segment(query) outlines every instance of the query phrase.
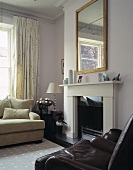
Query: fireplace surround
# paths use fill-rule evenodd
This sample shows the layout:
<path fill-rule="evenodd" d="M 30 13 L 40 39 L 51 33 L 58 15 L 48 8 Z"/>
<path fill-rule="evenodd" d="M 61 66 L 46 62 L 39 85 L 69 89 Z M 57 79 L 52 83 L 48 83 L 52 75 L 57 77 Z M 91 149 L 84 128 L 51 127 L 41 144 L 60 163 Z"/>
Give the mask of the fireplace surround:
<path fill-rule="evenodd" d="M 77 96 L 103 96 L 103 133 L 107 132 L 108 131 L 112 128 L 114 128 L 116 127 L 116 123 L 117 105 L 116 103 L 118 99 L 118 85 L 124 82 L 119 81 L 106 81 L 104 82 L 85 83 L 68 84 L 66 85 L 61 85 L 59 86 L 64 86 L 65 94 L 67 97 L 67 107 L 65 111 L 68 115 L 67 114 L 67 119 L 68 127 L 67 136 L 73 138 L 77 138 L 78 136 L 78 124 L 77 105 Z"/>

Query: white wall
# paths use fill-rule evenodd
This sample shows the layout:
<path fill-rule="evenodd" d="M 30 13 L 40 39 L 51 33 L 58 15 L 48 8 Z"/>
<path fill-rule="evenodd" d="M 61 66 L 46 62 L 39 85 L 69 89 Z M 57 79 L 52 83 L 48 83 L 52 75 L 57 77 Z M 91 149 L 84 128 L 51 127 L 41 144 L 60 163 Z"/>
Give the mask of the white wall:
<path fill-rule="evenodd" d="M 133 106 L 132 102 L 133 96 L 133 89 L 132 91 L 133 83 L 133 65 L 132 67 L 133 59 L 133 35 L 132 37 L 133 25 L 132 19 L 133 13 L 132 7 L 133 5 L 133 1 L 129 0 L 119 0 L 113 1 L 115 0 L 109 0 L 108 4 L 109 8 L 108 13 L 108 60 L 109 68 L 108 72 L 112 72 L 116 73 L 120 72 L 121 74 L 122 79 L 125 83 L 119 88 L 118 109 L 118 127 L 122 128 L 125 124 L 130 115 L 133 114 Z"/>
<path fill-rule="evenodd" d="M 55 52 L 55 56 L 54 56 L 56 59 L 56 67 L 55 74 L 56 82 L 59 82 L 57 83 L 62 84 L 64 78 L 64 74 L 62 74 L 61 65 L 61 60 L 64 59 L 64 16 L 62 19 L 55 24 L 55 48 L 56 46 Z M 63 111 L 64 107 L 64 90 L 62 87 L 62 94 L 57 94 L 57 110 L 59 110 Z"/>
<path fill-rule="evenodd" d="M 57 82 L 60 84 L 61 84 L 63 80 L 63 76 L 61 72 L 61 59 L 64 58 L 64 21 L 63 19 L 54 24 L 52 23 L 41 22 L 39 23 L 40 39 L 40 97 L 44 97 L 43 98 L 47 97 L 53 100 L 54 99 L 53 94 L 46 94 L 47 88 L 49 83 L 52 82 Z M 61 94 L 57 94 L 57 110 L 62 110 L 63 112 L 63 93 Z M 51 111 L 52 107 L 52 105 L 50 108 Z"/>
<path fill-rule="evenodd" d="M 117 128 L 123 128 L 130 115 L 133 113 L 133 106 L 132 102 L 133 96 L 133 89 L 132 91 L 133 83 L 133 65 L 132 67 L 133 61 L 133 35 L 132 37 L 133 25 L 132 19 L 133 13 L 132 7 L 133 5 L 133 1 L 129 0 L 109 0 L 108 3 L 108 68 L 107 72 L 111 78 L 119 73 L 121 74 L 121 78 L 124 84 L 119 86 L 118 93 L 118 102 L 117 100 L 118 108 L 118 114 L 116 115 L 117 123 Z M 68 70 L 71 69 L 76 70 L 76 13 L 75 11 L 83 5 L 89 1 L 87 0 L 79 1 L 70 7 L 65 9 L 65 17 L 64 40 L 65 44 L 64 45 L 65 49 L 64 50 L 65 72 L 64 77 L 68 77 Z M 64 87 L 64 107 L 65 119 L 69 125 L 69 114 L 67 111 L 68 106 L 67 105 L 67 100 L 66 96 L 67 92 Z M 90 73 L 86 74 L 89 82 L 97 81 L 98 73 Z"/>
<path fill-rule="evenodd" d="M 39 24 L 40 40 L 40 97 L 44 97 L 42 98 L 48 97 L 46 93 L 49 82 L 54 82 L 55 80 L 55 60 L 54 56 L 55 50 L 55 40 L 54 28 L 53 24 L 44 22 L 40 22 Z"/>

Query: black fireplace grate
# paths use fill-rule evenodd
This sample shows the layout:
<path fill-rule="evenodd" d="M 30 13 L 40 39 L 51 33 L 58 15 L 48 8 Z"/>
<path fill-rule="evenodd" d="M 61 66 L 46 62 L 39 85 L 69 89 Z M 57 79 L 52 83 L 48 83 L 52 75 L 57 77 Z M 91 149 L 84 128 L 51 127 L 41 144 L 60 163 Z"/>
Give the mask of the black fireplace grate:
<path fill-rule="evenodd" d="M 102 136 L 103 135 L 103 131 L 102 130 L 100 131 L 88 128 L 89 127 L 82 127 L 82 133 L 89 134 L 95 136 Z"/>

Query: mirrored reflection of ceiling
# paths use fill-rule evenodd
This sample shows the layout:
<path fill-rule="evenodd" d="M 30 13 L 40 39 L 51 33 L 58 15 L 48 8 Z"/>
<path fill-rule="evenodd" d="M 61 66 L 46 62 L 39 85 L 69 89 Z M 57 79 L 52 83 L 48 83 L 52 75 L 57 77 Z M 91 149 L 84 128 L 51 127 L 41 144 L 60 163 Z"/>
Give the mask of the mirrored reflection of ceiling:
<path fill-rule="evenodd" d="M 97 1 L 86 7 L 86 8 L 79 12 L 78 19 L 78 29 L 79 33 L 90 33 L 92 35 L 101 35 L 103 32 L 103 5 L 102 0 L 97 0 Z M 79 35 L 80 37 L 80 34 Z"/>
<path fill-rule="evenodd" d="M 77 1 L 77 0 L 45 0 L 0 0 L 0 10 L 4 9 L 12 11 L 15 9 L 19 12 L 23 12 L 27 11 L 27 14 L 34 14 L 35 16 L 37 15 L 50 20 L 55 20 L 59 18 L 59 17 L 63 15 L 63 9 L 64 7 L 73 3 Z"/>
<path fill-rule="evenodd" d="M 101 12 L 103 8 L 101 1 L 102 0 L 99 0 L 97 1 L 86 8 L 82 11 L 81 11 L 79 16 L 78 21 L 85 24 L 91 24 L 101 26 L 102 24 L 100 20 L 103 18 L 103 13 L 101 13 Z"/>

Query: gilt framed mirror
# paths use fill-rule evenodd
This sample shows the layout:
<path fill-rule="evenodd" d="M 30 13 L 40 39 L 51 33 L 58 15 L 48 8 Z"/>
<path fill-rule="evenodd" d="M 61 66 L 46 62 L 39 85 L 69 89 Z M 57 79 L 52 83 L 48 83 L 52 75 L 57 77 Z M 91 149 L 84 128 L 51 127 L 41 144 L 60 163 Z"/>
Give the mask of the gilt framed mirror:
<path fill-rule="evenodd" d="M 98 72 L 103 71 L 107 69 L 107 0 L 92 0 L 86 4 L 82 7 L 76 11 L 76 45 L 77 55 L 76 68 L 77 74 L 82 74 L 92 72 Z"/>

